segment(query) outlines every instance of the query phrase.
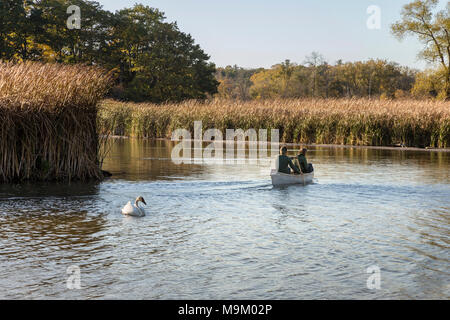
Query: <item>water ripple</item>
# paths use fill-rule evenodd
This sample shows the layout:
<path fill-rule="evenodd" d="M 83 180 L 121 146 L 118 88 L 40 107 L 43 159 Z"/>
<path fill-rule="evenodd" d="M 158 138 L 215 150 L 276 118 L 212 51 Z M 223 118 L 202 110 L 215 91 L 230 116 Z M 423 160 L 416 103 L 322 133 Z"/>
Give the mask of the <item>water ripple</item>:
<path fill-rule="evenodd" d="M 153 299 L 362 299 L 396 299 L 450 298 L 449 273 L 450 215 L 450 183 L 448 179 L 450 160 L 447 156 L 429 157 L 427 153 L 407 154 L 408 163 L 404 164 L 405 154 L 378 151 L 362 153 L 346 150 L 340 158 L 330 149 L 312 149 L 311 158 L 316 165 L 316 181 L 313 185 L 273 188 L 263 166 L 175 165 L 169 163 L 165 148 L 152 147 L 139 156 L 146 161 L 137 166 L 124 155 L 113 154 L 114 163 L 106 161 L 107 169 L 117 173 L 115 178 L 97 185 L 31 184 L 0 187 L 0 266 L 3 271 L 0 298 L 13 299 L 106 299 L 110 298 Z M 140 194 L 147 200 L 147 216 L 140 218 L 122 217 L 120 208 Z M 366 288 L 367 266 L 380 266 L 382 289 L 373 291 Z M 66 289 L 67 266 L 80 266 L 82 290 Z M 410 161 L 418 156 L 421 161 Z"/>

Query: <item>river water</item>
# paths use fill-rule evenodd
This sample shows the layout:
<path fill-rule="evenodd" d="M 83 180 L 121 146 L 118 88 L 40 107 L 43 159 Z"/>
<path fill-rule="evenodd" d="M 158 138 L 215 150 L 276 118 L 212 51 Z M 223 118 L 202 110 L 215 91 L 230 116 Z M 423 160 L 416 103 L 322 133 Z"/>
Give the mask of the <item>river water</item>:
<path fill-rule="evenodd" d="M 307 158 L 316 165 L 314 184 L 273 188 L 269 177 L 270 163 L 209 163 L 175 164 L 171 161 L 172 141 L 116 140 L 104 164 L 104 169 L 113 172 L 113 177 L 99 184 L 30 184 L 0 185 L 0 299 L 301 299 L 450 299 L 449 253 L 450 239 L 450 153 L 439 152 L 319 147 L 311 147 Z M 121 207 L 138 196 L 145 197 L 147 216 L 140 218 L 123 217 L 120 212 Z"/>

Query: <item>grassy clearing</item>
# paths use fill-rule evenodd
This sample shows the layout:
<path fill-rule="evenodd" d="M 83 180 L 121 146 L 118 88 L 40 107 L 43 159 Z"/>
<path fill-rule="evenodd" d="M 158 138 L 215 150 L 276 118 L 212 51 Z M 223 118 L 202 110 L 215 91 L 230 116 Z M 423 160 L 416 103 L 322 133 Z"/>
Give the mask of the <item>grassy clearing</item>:
<path fill-rule="evenodd" d="M 100 179 L 102 175 L 99 165 L 100 161 L 98 154 L 99 146 L 98 130 L 96 125 L 97 105 L 111 84 L 111 77 L 99 68 L 91 67 L 33 63 L 12 64 L 8 63 L 0 63 L 0 132 L 0 182 L 31 180 L 83 180 L 93 178 Z"/>
<path fill-rule="evenodd" d="M 223 132 L 227 129 L 279 129 L 282 142 L 352 145 L 373 146 L 391 146 L 400 144 L 410 147 L 429 147 L 446 148 L 450 147 L 450 103 L 434 101 L 402 100 L 334 99 L 295 99 L 291 100 L 271 100 L 246 102 L 217 100 L 207 102 L 191 101 L 175 104 L 165 104 L 161 105 L 124 103 L 106 99 L 100 106 L 98 121 L 99 129 L 114 135 L 155 138 L 170 138 L 174 129 L 183 128 L 193 131 L 194 121 L 203 121 L 203 129 L 216 128 Z"/>

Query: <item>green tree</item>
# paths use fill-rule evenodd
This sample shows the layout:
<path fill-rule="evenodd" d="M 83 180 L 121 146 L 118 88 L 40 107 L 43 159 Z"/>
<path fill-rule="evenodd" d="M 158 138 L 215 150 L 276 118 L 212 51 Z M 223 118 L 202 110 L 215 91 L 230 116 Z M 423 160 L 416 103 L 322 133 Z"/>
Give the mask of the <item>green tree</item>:
<path fill-rule="evenodd" d="M 97 2 L 93 1 L 75 0 L 42 0 L 35 6 L 40 10 L 43 21 L 43 31 L 38 36 L 38 41 L 51 49 L 55 55 L 54 61 L 69 63 L 76 63 L 103 64 L 110 59 L 109 49 L 112 42 L 111 33 L 114 17 L 112 13 L 102 10 L 102 6 Z M 67 20 L 69 16 L 66 9 L 71 5 L 75 5 L 79 7 L 81 12 L 81 29 L 71 29 L 67 28 Z"/>
<path fill-rule="evenodd" d="M 191 36 L 180 31 L 175 23 L 166 23 L 164 15 L 158 10 L 142 5 L 136 5 L 132 8 L 121 10 L 116 14 L 118 23 L 114 26 L 113 37 L 116 41 L 115 46 L 115 53 L 119 58 L 119 66 L 121 74 L 121 81 L 126 87 L 126 98 L 140 101 L 145 100 L 160 102 L 169 100 L 178 101 L 185 99 L 203 99 L 209 94 L 216 94 L 218 83 L 214 78 L 215 68 L 214 64 L 208 62 L 209 56 L 196 44 Z"/>
<path fill-rule="evenodd" d="M 13 31 L 14 24 L 13 26 L 14 17 L 18 17 L 23 9 L 23 5 L 13 0 L 5 1 L 7 0 L 2 0 L 0 3 L 0 59 L 6 60 L 10 60 L 14 56 L 15 50 L 11 42 L 11 34 Z"/>
<path fill-rule="evenodd" d="M 402 40 L 406 35 L 416 35 L 424 44 L 425 48 L 421 51 L 420 56 L 428 61 L 440 64 L 444 71 L 443 78 L 444 84 L 443 89 L 443 99 L 450 99 L 450 2 L 447 2 L 446 10 L 442 10 L 433 15 L 433 11 L 439 2 L 438 0 L 417 0 L 404 6 L 402 12 L 402 19 L 391 26 L 393 34 Z"/>
<path fill-rule="evenodd" d="M 1 49 L 0 58 L 7 60 L 38 60 L 42 54 L 36 40 L 37 35 L 42 32 L 42 22 L 40 10 L 34 5 L 34 1 L 28 0 L 16 1 L 18 0 L 1 0 L 0 3 L 0 47 Z"/>

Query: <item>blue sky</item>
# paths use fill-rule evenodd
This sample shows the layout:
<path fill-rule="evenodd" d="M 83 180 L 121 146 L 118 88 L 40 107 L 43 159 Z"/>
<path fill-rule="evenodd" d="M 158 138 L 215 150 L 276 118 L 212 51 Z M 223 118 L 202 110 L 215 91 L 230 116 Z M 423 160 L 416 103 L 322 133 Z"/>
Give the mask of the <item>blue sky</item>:
<path fill-rule="evenodd" d="M 391 60 L 412 67 L 422 69 L 426 67 L 425 63 L 417 59 L 417 54 L 422 46 L 415 38 L 408 38 L 400 42 L 391 35 L 389 26 L 400 18 L 401 7 L 412 0 L 273 0 L 119 0 L 97 0 L 108 10 L 113 11 L 132 6 L 137 2 L 157 8 L 164 12 L 168 21 L 176 21 L 182 32 L 190 33 L 217 66 L 236 65 L 244 67 L 269 67 L 286 59 L 299 63 L 304 62 L 305 56 L 314 51 L 321 53 L 330 64 L 339 59 L 346 61 L 365 60 L 371 58 L 379 58 Z M 366 9 L 371 5 L 377 5 L 381 10 L 381 29 L 369 30 L 366 25 L 369 15 Z M 446 0 L 440 2 L 441 8 L 446 5 Z"/>

